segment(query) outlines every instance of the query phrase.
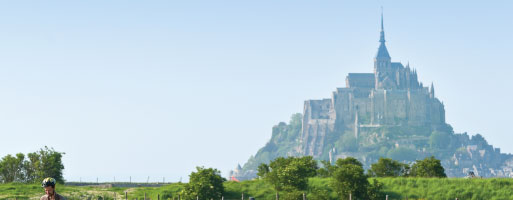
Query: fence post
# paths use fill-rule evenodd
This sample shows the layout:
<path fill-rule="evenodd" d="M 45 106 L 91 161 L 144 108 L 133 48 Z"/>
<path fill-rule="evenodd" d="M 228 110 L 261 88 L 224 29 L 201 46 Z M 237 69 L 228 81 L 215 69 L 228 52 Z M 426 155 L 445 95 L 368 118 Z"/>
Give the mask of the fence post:
<path fill-rule="evenodd" d="M 125 192 L 125 200 L 128 200 L 127 192 Z"/>
<path fill-rule="evenodd" d="M 306 196 L 304 192 L 303 195 L 303 200 L 306 200 Z"/>
<path fill-rule="evenodd" d="M 280 193 L 276 192 L 276 200 L 279 200 L 279 194 Z"/>
<path fill-rule="evenodd" d="M 390 199 L 388 197 L 390 196 L 386 195 L 386 200 Z M 407 197 L 406 198 L 407 200 Z"/>
<path fill-rule="evenodd" d="M 352 194 L 350 192 L 349 196 L 349 200 L 352 200 Z"/>
<path fill-rule="evenodd" d="M 146 200 L 146 191 L 144 194 L 144 200 Z"/>
<path fill-rule="evenodd" d="M 244 200 L 244 193 L 242 191 L 242 195 L 241 199 Z"/>
<path fill-rule="evenodd" d="M 157 200 L 160 200 L 160 194 L 158 194 L 158 196 Z"/>
<path fill-rule="evenodd" d="M 197 196 L 196 200 L 199 200 L 199 197 Z"/>

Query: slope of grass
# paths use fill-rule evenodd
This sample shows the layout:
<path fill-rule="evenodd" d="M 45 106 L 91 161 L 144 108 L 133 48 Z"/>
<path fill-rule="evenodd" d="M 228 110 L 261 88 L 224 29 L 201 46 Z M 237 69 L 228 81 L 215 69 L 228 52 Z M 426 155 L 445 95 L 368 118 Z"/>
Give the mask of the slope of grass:
<path fill-rule="evenodd" d="M 40 184 L 33 184 L 11 183 L 6 184 L 0 184 L 0 199 L 38 199 L 44 194 L 44 190 Z M 56 190 L 59 194 L 62 194 L 67 197 L 73 197 L 73 199 L 86 199 L 87 197 L 110 196 L 114 196 L 114 192 L 119 197 L 123 192 L 130 188 L 109 188 L 91 187 L 87 187 L 69 186 L 57 185 Z"/>
<path fill-rule="evenodd" d="M 408 199 L 432 199 L 441 200 L 448 199 L 452 200 L 456 198 L 472 200 L 484 199 L 491 200 L 496 199 L 498 200 L 513 199 L 513 179 L 503 178 L 475 179 L 453 178 L 378 178 L 379 181 L 385 184 L 384 192 L 390 195 L 391 199 L 404 199 L 408 196 Z"/>
<path fill-rule="evenodd" d="M 384 184 L 384 193 L 389 195 L 389 199 L 415 199 L 452 200 L 456 198 L 468 200 L 479 199 L 496 200 L 513 199 L 513 179 L 501 178 L 479 179 L 447 178 L 377 178 L 378 181 Z M 124 198 L 124 193 L 127 192 L 130 199 L 143 199 L 145 194 L 148 199 L 157 199 L 157 195 L 160 195 L 160 199 L 178 199 L 178 195 L 185 185 L 182 183 L 175 183 L 159 187 L 148 187 L 126 188 L 114 187 L 106 188 L 85 186 L 69 186 L 57 185 L 57 191 L 70 199 L 98 199 L 104 196 L 108 199 L 113 199 L 114 195 L 119 199 Z M 234 182 L 225 182 L 225 200 L 240 199 L 243 192 L 245 198 L 254 197 L 259 200 L 262 199 L 268 200 L 275 198 L 276 193 L 272 187 L 264 181 L 260 180 L 250 180 L 252 181 Z M 44 192 L 39 184 L 32 184 L 10 183 L 8 184 L 0 184 L 0 199 L 38 199 Z M 309 189 L 305 192 L 309 200 L 324 200 L 339 199 L 336 194 L 331 188 L 329 178 L 311 178 L 309 181 Z M 302 196 L 303 191 L 295 193 L 289 194 L 280 191 L 280 199 L 294 199 L 299 196 Z"/>

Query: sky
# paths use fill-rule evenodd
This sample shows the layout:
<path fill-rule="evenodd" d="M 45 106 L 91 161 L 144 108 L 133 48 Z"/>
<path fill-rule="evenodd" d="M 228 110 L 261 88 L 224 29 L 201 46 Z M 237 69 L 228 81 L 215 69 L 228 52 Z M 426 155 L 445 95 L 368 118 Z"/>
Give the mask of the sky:
<path fill-rule="evenodd" d="M 384 23 L 388 50 L 394 62 L 409 63 L 417 72 L 424 85 L 434 84 L 437 97 L 445 104 L 447 122 L 459 133 L 482 134 L 489 143 L 507 153 L 513 153 L 511 121 L 513 96 L 513 1 L 405 1 L 306 1 L 302 0 L 218 1 L 137 1 L 125 0 L 99 1 L 20 1 L 0 1 L 0 155 L 34 152 L 46 145 L 64 153 L 64 176 L 67 181 L 129 181 L 173 181 L 186 180 L 196 166 L 215 167 L 225 176 L 240 163 L 241 165 L 270 139 L 272 126 L 289 120 L 293 113 L 302 113 L 304 100 L 329 98 L 336 88 L 345 87 L 346 74 L 356 72 L 373 72 L 373 61 L 379 42 L 380 5 L 384 7 Z"/>

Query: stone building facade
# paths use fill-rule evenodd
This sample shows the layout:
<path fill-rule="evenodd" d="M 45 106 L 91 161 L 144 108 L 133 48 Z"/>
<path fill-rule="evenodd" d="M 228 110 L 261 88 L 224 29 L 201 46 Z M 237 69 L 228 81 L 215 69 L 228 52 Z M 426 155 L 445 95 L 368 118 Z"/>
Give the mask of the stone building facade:
<path fill-rule="evenodd" d="M 408 65 L 404 66 L 401 62 L 392 62 L 385 44 L 385 37 L 382 23 L 378 51 L 374 60 L 374 73 L 349 73 L 346 78 L 346 88 L 337 88 L 330 99 L 314 100 L 306 100 L 304 106 L 304 112 L 303 129 L 301 139 L 301 153 L 305 155 L 318 156 L 322 154 L 323 142 L 328 134 L 345 132 L 350 129 L 358 139 L 361 128 L 374 128 L 396 126 L 428 126 L 434 129 L 446 126 L 444 105 L 436 98 L 433 85 L 426 87 L 418 81 L 417 72 Z"/>

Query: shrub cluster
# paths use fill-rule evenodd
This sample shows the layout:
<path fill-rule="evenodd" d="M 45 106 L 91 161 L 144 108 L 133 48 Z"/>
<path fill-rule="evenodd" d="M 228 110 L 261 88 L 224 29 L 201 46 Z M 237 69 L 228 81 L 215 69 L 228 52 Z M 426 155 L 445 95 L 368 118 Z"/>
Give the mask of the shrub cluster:
<path fill-rule="evenodd" d="M 317 191 L 321 188 L 308 186 L 309 178 L 316 176 L 331 179 L 329 187 L 335 192 L 338 198 L 347 198 L 350 196 L 354 199 L 380 199 L 384 198 L 383 190 L 383 184 L 374 179 L 369 183 L 369 177 L 398 177 L 402 176 L 421 177 L 446 177 L 444 169 L 441 165 L 440 160 L 430 157 L 415 162 L 412 166 L 387 158 L 380 158 L 378 162 L 371 165 L 371 167 L 366 174 L 361 162 L 354 158 L 350 157 L 339 159 L 333 165 L 329 162 L 325 161 L 321 161 L 323 167 L 319 168 L 311 156 L 303 157 L 290 157 L 286 158 L 280 157 L 272 161 L 268 164 L 261 164 L 258 168 L 258 176 L 272 186 L 277 194 L 281 193 L 281 199 L 298 199 L 301 195 L 307 191 L 314 193 L 316 197 L 330 195 L 325 191 Z"/>
<path fill-rule="evenodd" d="M 30 183 L 40 182 L 42 180 L 47 177 L 55 178 L 58 183 L 63 183 L 64 181 L 62 172 L 64 168 L 62 161 L 63 152 L 58 152 L 51 148 L 45 147 L 36 152 L 29 153 L 25 156 L 23 153 L 19 153 L 14 156 L 10 155 L 10 154 L 3 157 L 0 161 L 0 182 L 5 183 L 17 182 Z"/>
<path fill-rule="evenodd" d="M 426 178 L 433 177 L 443 178 L 447 177 L 444 169 L 439 160 L 432 156 L 426 158 L 423 160 L 418 160 L 411 165 L 405 164 L 389 158 L 380 158 L 377 163 L 372 164 L 370 169 L 368 171 L 368 175 L 374 177 L 428 177 Z"/>

